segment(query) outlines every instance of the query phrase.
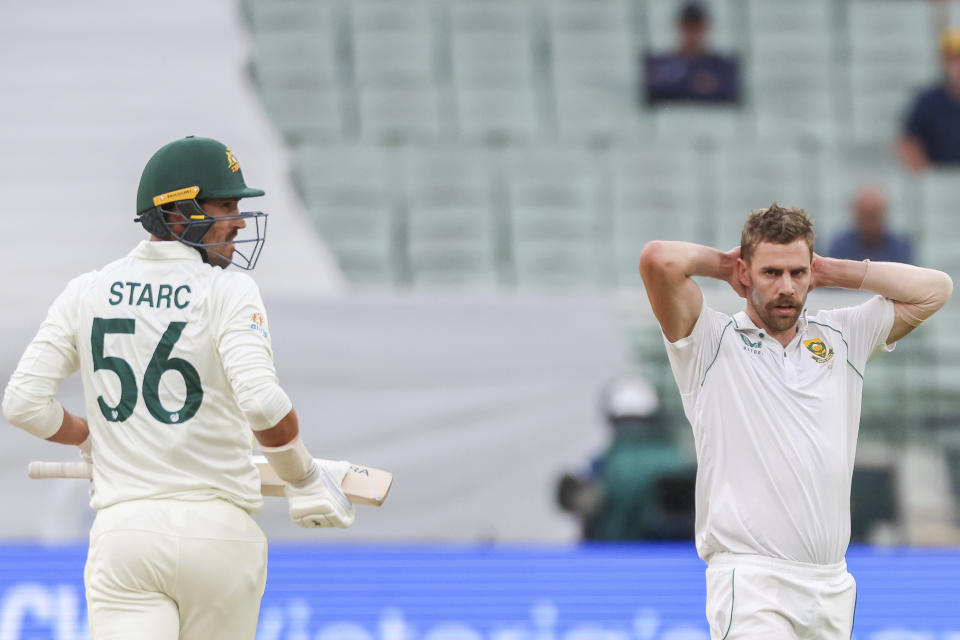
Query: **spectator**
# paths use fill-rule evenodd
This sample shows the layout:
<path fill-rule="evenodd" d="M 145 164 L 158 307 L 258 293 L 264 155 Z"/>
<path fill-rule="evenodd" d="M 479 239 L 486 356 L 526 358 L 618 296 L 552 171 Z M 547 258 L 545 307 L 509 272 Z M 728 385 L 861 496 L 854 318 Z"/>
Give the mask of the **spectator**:
<path fill-rule="evenodd" d="M 853 201 L 853 227 L 834 238 L 827 253 L 829 257 L 857 260 L 869 259 L 873 261 L 912 263 L 912 248 L 908 238 L 891 232 L 887 225 L 886 214 L 887 204 L 886 197 L 882 189 L 876 186 L 864 186 L 859 189 Z"/>
<path fill-rule="evenodd" d="M 673 441 L 672 432 L 664 418 L 656 392 L 650 383 L 639 377 L 630 376 L 617 379 L 604 390 L 602 401 L 606 419 L 613 432 L 613 439 L 605 452 L 591 463 L 590 471 L 580 475 L 563 474 L 558 487 L 558 501 L 563 509 L 576 515 L 581 521 L 584 540 L 629 540 L 692 539 L 694 522 L 694 489 L 695 467 L 680 451 Z"/>
<path fill-rule="evenodd" d="M 734 56 L 723 56 L 706 50 L 706 43 L 709 27 L 709 16 L 699 3 L 689 2 L 680 10 L 677 22 L 680 43 L 677 52 L 658 55 L 650 54 L 644 55 L 645 91 L 644 99 L 648 105 L 677 102 L 695 103 L 734 104 L 740 102 L 740 86 L 738 62 Z"/>
<path fill-rule="evenodd" d="M 922 171 L 933 165 L 960 165 L 960 28 L 951 28 L 944 31 L 940 40 L 940 49 L 943 68 L 943 77 L 940 83 L 921 92 L 910 109 L 897 149 L 901 162 L 911 171 Z"/>

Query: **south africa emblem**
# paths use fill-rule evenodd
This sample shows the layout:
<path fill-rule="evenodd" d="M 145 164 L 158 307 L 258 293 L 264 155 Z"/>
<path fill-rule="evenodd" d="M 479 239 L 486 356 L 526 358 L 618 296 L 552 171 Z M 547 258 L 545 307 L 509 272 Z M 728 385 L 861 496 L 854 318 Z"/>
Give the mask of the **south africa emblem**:
<path fill-rule="evenodd" d="M 803 341 L 804 346 L 812 353 L 812 358 L 819 363 L 827 363 L 834 357 L 834 350 L 824 343 L 821 339 L 815 338 Z"/>

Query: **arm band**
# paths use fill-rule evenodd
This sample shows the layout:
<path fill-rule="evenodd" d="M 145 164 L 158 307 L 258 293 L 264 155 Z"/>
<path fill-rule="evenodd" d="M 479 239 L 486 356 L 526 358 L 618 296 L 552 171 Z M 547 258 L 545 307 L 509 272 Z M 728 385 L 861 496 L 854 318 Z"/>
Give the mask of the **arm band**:
<path fill-rule="evenodd" d="M 314 462 L 313 458 L 298 435 L 291 441 L 278 447 L 268 447 L 260 446 L 260 450 L 278 476 L 288 483 L 295 483 L 300 481 L 312 470 Z"/>

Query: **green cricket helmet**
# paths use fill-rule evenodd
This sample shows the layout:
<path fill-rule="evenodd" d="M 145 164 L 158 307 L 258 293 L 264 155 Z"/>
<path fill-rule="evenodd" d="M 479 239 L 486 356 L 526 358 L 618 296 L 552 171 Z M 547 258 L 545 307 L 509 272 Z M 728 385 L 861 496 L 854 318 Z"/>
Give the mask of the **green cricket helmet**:
<path fill-rule="evenodd" d="M 137 194 L 137 221 L 152 235 L 162 238 L 171 237 L 198 250 L 205 262 L 226 267 L 229 263 L 248 270 L 254 269 L 265 240 L 267 214 L 257 211 L 214 217 L 207 215 L 200 204 L 205 199 L 238 199 L 265 195 L 263 190 L 247 187 L 239 163 L 232 151 L 219 141 L 209 138 L 188 136 L 161 147 L 148 161 L 142 173 Z M 217 221 L 240 219 L 253 219 L 256 233 L 254 238 L 235 239 L 228 242 L 207 243 L 203 241 L 205 235 Z M 251 244 L 252 248 L 244 252 L 235 247 L 235 258 L 229 258 L 218 251 L 217 246 Z M 173 224 L 185 226 L 179 234 L 171 228 Z"/>

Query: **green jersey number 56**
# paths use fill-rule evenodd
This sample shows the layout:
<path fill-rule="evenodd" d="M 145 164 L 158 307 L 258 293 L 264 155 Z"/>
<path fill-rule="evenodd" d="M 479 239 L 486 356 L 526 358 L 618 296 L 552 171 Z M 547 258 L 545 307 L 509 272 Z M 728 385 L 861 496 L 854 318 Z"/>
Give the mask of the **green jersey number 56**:
<path fill-rule="evenodd" d="M 146 407 L 155 420 L 167 424 L 183 423 L 193 417 L 202 404 L 203 391 L 198 372 L 195 367 L 184 359 L 169 357 L 174 345 L 180 337 L 187 322 L 170 322 L 155 349 L 143 377 L 141 389 Z M 135 334 L 135 318 L 93 318 L 91 341 L 94 370 L 108 369 L 118 375 L 121 385 L 120 401 L 116 406 L 109 406 L 100 395 L 97 400 L 102 414 L 108 422 L 123 422 L 133 414 L 138 395 L 138 387 L 134 371 L 128 362 L 122 358 L 104 355 L 104 334 Z M 186 390 L 184 405 L 175 411 L 167 411 L 159 400 L 159 388 L 161 377 L 168 370 L 177 371 L 183 378 Z"/>

